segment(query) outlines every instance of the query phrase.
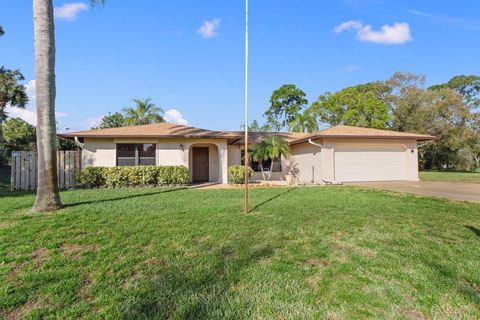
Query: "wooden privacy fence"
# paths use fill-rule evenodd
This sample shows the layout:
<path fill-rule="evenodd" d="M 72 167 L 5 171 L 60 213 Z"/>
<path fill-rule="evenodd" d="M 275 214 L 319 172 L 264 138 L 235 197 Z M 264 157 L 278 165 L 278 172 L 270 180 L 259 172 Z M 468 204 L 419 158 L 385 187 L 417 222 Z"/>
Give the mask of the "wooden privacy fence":
<path fill-rule="evenodd" d="M 36 190 L 37 184 L 37 156 L 36 151 L 13 151 L 12 154 L 11 177 L 11 191 L 21 191 Z M 57 169 L 59 189 L 70 189 L 75 187 L 74 178 L 75 173 L 81 170 L 81 151 L 57 151 Z"/>

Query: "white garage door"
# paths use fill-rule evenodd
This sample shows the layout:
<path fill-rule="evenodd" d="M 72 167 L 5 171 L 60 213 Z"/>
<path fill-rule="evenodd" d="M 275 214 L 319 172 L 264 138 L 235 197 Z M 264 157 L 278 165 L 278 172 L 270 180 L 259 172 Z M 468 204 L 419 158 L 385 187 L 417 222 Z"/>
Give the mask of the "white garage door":
<path fill-rule="evenodd" d="M 400 145 L 389 145 L 345 144 L 337 144 L 335 147 L 335 180 L 340 182 L 355 181 L 380 181 L 401 180 L 405 180 L 405 157 L 404 148 Z"/>

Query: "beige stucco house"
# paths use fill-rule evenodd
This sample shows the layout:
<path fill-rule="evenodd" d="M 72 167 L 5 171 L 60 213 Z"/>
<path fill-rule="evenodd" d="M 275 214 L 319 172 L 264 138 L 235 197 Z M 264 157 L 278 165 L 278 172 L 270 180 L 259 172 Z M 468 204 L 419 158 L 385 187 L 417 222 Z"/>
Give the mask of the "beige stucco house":
<path fill-rule="evenodd" d="M 283 135 L 289 143 L 292 155 L 278 160 L 273 164 L 273 172 L 269 173 L 271 180 L 284 180 L 287 173 L 293 173 L 295 181 L 302 183 L 317 183 L 363 181 L 418 180 L 418 142 L 436 139 L 432 136 L 348 126 L 336 126 L 325 130 L 312 133 L 250 133 L 249 141 L 254 143 L 267 134 Z M 212 182 L 227 183 L 227 170 L 229 166 L 241 164 L 243 151 L 243 131 L 214 131 L 167 123 L 145 125 L 64 133 L 62 137 L 74 139 L 82 146 L 82 168 L 90 166 L 153 165 L 183 165 L 189 168 L 191 182 Z M 258 168 L 259 163 L 252 163 L 255 173 L 253 179 L 258 180 L 262 178 Z M 270 163 L 263 163 L 264 168 L 270 168 Z"/>

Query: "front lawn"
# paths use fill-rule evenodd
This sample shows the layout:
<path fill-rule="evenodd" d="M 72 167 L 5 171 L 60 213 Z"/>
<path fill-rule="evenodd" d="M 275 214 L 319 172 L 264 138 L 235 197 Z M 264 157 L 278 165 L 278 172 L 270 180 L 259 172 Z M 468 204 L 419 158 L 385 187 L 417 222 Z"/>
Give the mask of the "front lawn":
<path fill-rule="evenodd" d="M 420 179 L 424 181 L 434 181 L 457 182 L 463 182 L 476 183 L 480 183 L 480 173 L 470 172 L 455 172 L 433 171 L 426 171 L 424 172 L 419 172 Z"/>
<path fill-rule="evenodd" d="M 480 313 L 480 205 L 348 187 L 289 188 L 253 189 L 251 193 L 252 213 L 242 214 L 243 193 L 240 189 L 206 190 L 119 189 L 115 190 L 82 190 L 62 192 L 66 208 L 54 213 L 34 214 L 29 211 L 35 198 L 32 193 L 0 194 L 0 317 L 112 319 L 179 318 L 202 319 L 296 319 L 329 318 L 333 319 L 400 318 L 475 319 Z"/>

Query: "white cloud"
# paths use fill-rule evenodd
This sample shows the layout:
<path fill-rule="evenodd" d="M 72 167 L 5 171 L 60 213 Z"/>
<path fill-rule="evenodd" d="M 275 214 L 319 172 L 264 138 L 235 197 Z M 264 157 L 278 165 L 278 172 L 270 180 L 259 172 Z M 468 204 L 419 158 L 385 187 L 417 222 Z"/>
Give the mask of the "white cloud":
<path fill-rule="evenodd" d="M 89 6 L 86 3 L 82 2 L 73 2 L 71 3 L 64 3 L 63 5 L 54 8 L 54 13 L 55 17 L 62 20 L 71 21 L 75 21 L 79 12 L 87 10 Z"/>
<path fill-rule="evenodd" d="M 359 21 L 350 20 L 343 23 L 336 27 L 334 30 L 336 33 L 340 33 L 346 30 L 357 30 L 356 37 L 358 40 L 368 42 L 384 44 L 402 44 L 412 40 L 410 31 L 410 27 L 408 23 L 395 23 L 391 25 L 383 25 L 378 31 L 373 29 L 371 25 L 365 25 Z"/>
<path fill-rule="evenodd" d="M 35 84 L 35 80 L 30 80 L 25 85 L 25 89 L 29 99 L 29 102 L 25 109 L 14 107 L 8 106 L 4 109 L 6 113 L 9 118 L 19 118 L 31 124 L 36 126 L 37 119 L 36 112 L 36 106 L 35 102 L 36 96 Z M 60 118 L 64 117 L 69 114 L 61 112 L 56 112 L 55 114 L 56 118 Z"/>
<path fill-rule="evenodd" d="M 362 67 L 361 67 L 357 65 L 350 65 L 346 67 L 342 70 L 345 72 L 351 73 L 358 72 L 362 71 Z"/>
<path fill-rule="evenodd" d="M 406 23 L 395 23 L 392 25 L 383 25 L 380 31 L 374 31 L 370 25 L 365 26 L 360 29 L 357 34 L 357 38 L 362 41 L 377 43 L 388 44 L 402 44 L 412 40 L 410 32 L 410 26 Z"/>
<path fill-rule="evenodd" d="M 208 20 L 204 21 L 203 25 L 201 26 L 197 29 L 197 33 L 199 33 L 204 39 L 212 38 L 218 35 L 218 34 L 217 30 L 220 24 L 221 20 L 217 18 L 209 21 Z"/>
<path fill-rule="evenodd" d="M 344 22 L 338 26 L 334 29 L 335 33 L 339 33 L 346 30 L 356 29 L 360 29 L 363 25 L 364 24 L 360 21 L 351 20 Z"/>
<path fill-rule="evenodd" d="M 166 122 L 171 123 L 182 125 L 188 125 L 188 122 L 178 110 L 174 109 L 170 109 L 166 111 L 165 114 L 164 118 Z"/>

